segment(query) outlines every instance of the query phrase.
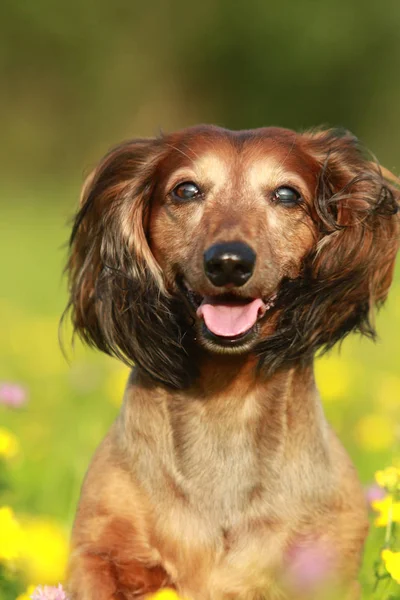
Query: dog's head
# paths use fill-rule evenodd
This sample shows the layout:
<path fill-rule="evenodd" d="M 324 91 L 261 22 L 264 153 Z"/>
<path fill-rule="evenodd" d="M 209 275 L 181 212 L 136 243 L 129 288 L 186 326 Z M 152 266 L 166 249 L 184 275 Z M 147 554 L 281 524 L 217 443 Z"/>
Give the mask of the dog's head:
<path fill-rule="evenodd" d="M 217 353 L 256 353 L 264 370 L 269 372 L 289 362 L 308 359 L 320 348 L 329 348 L 352 330 L 374 337 L 372 309 L 385 300 L 391 281 L 399 234 L 398 192 L 390 181 L 394 177 L 364 156 L 354 136 L 332 130 L 300 134 L 279 128 L 234 132 L 204 125 L 154 139 L 129 141 L 110 151 L 84 185 L 81 207 L 74 222 L 68 267 L 70 276 L 70 303 L 74 327 L 85 341 L 131 364 L 135 362 L 154 379 L 173 387 L 185 387 L 197 373 L 193 354 L 202 351 Z"/>

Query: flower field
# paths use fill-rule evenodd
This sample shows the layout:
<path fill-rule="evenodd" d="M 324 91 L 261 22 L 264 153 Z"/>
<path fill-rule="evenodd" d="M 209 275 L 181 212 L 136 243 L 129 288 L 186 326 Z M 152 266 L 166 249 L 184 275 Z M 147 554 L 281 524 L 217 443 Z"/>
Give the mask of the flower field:
<path fill-rule="evenodd" d="M 16 197 L 2 207 L 0 245 L 0 270 L 3 282 L 0 295 L 0 549 L 0 600 L 64 600 L 66 596 L 61 586 L 64 581 L 69 535 L 81 483 L 92 453 L 117 414 L 128 371 L 115 360 L 83 348 L 77 341 L 73 350 L 69 343 L 70 331 L 65 332 L 68 362 L 59 348 L 58 323 L 66 302 L 66 281 L 61 277 L 66 251 L 63 245 L 68 237 L 67 220 L 74 208 L 72 199 L 79 194 L 75 191 L 62 197 L 46 193 L 38 206 L 30 199 Z M 364 599 L 400 600 L 400 538 L 396 538 L 396 529 L 400 528 L 400 268 L 386 306 L 376 318 L 380 339 L 376 344 L 354 337 L 344 342 L 340 354 L 337 350 L 317 361 L 317 378 L 327 415 L 349 452 L 358 470 L 371 506 L 371 532 L 367 544 L 361 578 Z M 173 591 L 158 595 L 159 600 L 173 600 Z"/>

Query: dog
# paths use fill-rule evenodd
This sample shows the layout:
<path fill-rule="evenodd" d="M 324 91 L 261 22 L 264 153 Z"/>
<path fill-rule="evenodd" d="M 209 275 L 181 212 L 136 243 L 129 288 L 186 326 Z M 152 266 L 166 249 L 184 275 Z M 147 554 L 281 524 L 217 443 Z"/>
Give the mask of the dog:
<path fill-rule="evenodd" d="M 328 350 L 353 330 L 374 339 L 374 307 L 382 305 L 390 287 L 399 239 L 398 179 L 367 156 L 352 133 L 331 129 L 299 133 L 277 127 L 234 132 L 214 126 L 197 126 L 153 139 L 137 139 L 123 143 L 109 152 L 85 182 L 70 241 L 69 272 L 69 307 L 74 329 L 86 343 L 133 366 L 118 418 L 98 449 L 85 479 L 73 529 L 68 582 L 70 600 L 133 600 L 167 587 L 189 600 L 269 600 L 277 598 L 321 598 L 321 588 L 303 588 L 292 576 L 306 551 L 324 560 L 328 584 L 341 590 L 340 598 L 358 598 L 357 576 L 368 526 L 364 494 L 350 459 L 325 419 L 312 372 L 315 352 Z"/>

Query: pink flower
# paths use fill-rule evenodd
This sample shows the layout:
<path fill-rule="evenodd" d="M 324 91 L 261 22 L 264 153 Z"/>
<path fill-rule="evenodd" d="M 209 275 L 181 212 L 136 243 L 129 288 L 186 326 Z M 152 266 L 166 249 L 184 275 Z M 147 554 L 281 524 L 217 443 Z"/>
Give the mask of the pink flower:
<path fill-rule="evenodd" d="M 31 595 L 31 600 L 68 600 L 66 593 L 63 589 L 62 585 L 60 584 L 56 587 L 50 586 L 46 586 L 42 587 L 42 586 L 37 587 Z"/>
<path fill-rule="evenodd" d="M 376 484 L 372 484 L 366 488 L 364 492 L 366 501 L 367 501 L 367 505 L 371 507 L 372 503 L 378 500 L 382 500 L 386 495 L 386 491 L 382 488 L 380 487 Z"/>
<path fill-rule="evenodd" d="M 7 382 L 0 382 L 0 403 L 8 406 L 16 408 L 24 405 L 27 401 L 28 394 L 26 388 L 25 388 L 19 384 Z"/>
<path fill-rule="evenodd" d="M 287 568 L 286 575 L 287 581 L 291 587 L 305 592 L 314 590 L 328 581 L 332 575 L 335 565 L 335 551 L 325 543 L 317 539 L 313 541 L 309 540 L 305 543 L 299 542 L 291 547 L 286 555 L 287 561 Z"/>

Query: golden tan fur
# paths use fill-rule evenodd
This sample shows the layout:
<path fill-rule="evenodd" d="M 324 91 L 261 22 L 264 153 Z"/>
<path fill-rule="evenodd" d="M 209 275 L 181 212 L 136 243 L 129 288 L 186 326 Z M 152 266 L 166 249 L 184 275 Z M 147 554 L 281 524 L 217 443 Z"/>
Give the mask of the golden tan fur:
<path fill-rule="evenodd" d="M 203 388 L 191 393 L 189 402 L 186 394 L 170 394 L 161 389 L 148 391 L 147 385 L 133 380 L 128 387 L 121 414 L 96 456 L 86 481 L 75 527 L 71 587 L 79 590 L 78 599 L 102 598 L 97 581 L 98 575 L 107 565 L 107 558 L 117 565 L 139 559 L 146 566 L 162 565 L 166 571 L 165 582 L 177 585 L 182 595 L 191 598 L 264 598 L 283 566 L 285 549 L 298 540 L 317 535 L 337 551 L 339 574 L 355 580 L 367 527 L 363 495 L 350 461 L 324 419 L 310 368 L 298 373 L 293 369 L 263 386 L 248 379 L 222 390 L 219 384 L 221 373 L 217 371 L 209 383 L 214 392 L 207 397 Z M 74 583 L 74 573 L 86 555 L 99 554 L 105 564 L 92 571 L 88 570 Z M 126 523 L 126 538 L 118 540 L 118 546 L 113 548 L 114 522 Z M 129 535 L 132 524 L 141 530 Z"/>
<path fill-rule="evenodd" d="M 330 151 L 327 133 L 300 136 L 285 130 L 265 130 L 246 136 L 241 146 L 233 134 L 209 127 L 172 135 L 140 155 L 144 141 L 133 143 L 129 161 L 118 149 L 106 159 L 87 185 L 72 239 L 71 292 L 75 326 L 84 338 L 101 349 L 135 361 L 120 414 L 96 454 L 85 479 L 73 533 L 68 587 L 71 600 L 134 600 L 168 585 L 189 600 L 229 600 L 320 599 L 321 587 L 303 588 L 290 578 L 296 549 L 320 548 L 329 566 L 326 575 L 329 586 L 337 586 L 341 598 L 358 598 L 357 576 L 368 527 L 362 488 L 348 456 L 325 419 L 313 374 L 313 355 L 317 347 L 331 344 L 368 318 L 370 300 L 383 301 L 389 287 L 397 245 L 398 219 L 394 215 L 360 214 L 380 198 L 379 185 L 388 187 L 373 164 L 371 173 L 343 196 L 348 180 L 359 177 L 366 164 L 348 149 L 348 139 Z M 186 300 L 170 306 L 168 298 L 180 299 L 179 276 L 202 297 L 218 293 L 203 272 L 203 252 L 212 244 L 234 240 L 250 241 L 257 255 L 256 271 L 248 283 L 234 294 L 266 298 L 275 292 L 282 301 L 260 325 L 259 338 L 241 352 L 223 353 L 202 337 L 201 323 L 185 318 Z M 315 198 L 327 155 L 331 156 L 329 184 L 340 197 L 336 217 L 353 225 L 327 233 Z M 298 306 L 284 286 L 298 281 L 303 291 L 309 257 L 320 279 L 312 301 L 304 291 L 305 304 Z M 205 191 L 202 202 L 182 204 L 171 202 L 168 192 L 182 181 L 197 181 Z M 146 286 L 130 297 L 130 285 L 149 276 L 148 291 L 155 312 L 139 344 L 130 338 L 146 319 L 138 312 L 146 300 Z M 294 186 L 300 193 L 306 209 L 290 209 L 266 200 L 279 185 Z M 340 310 L 327 309 L 323 281 L 334 289 L 334 269 L 345 292 Z M 163 348 L 168 333 L 155 337 L 165 320 L 182 317 L 173 345 Z M 179 346 L 196 369 L 185 385 L 178 380 Z M 288 337 L 292 330 L 300 331 L 303 317 L 310 323 L 302 343 Z M 299 349 L 291 355 L 279 345 L 268 351 L 269 339 Z M 125 271 L 116 292 L 107 277 Z M 281 363 L 267 362 L 274 352 L 283 354 Z M 120 324 L 131 313 L 132 332 Z M 294 329 L 286 324 L 285 315 L 293 315 Z M 361 274 L 346 262 L 350 255 Z M 388 207 L 396 190 L 389 186 Z M 134 193 L 132 185 L 142 177 L 143 181 Z M 368 220 L 369 231 L 357 230 Z M 149 201 L 145 208 L 141 200 L 147 192 Z M 148 354 L 142 354 L 143 345 L 149 344 Z M 177 357 L 168 364 L 169 351 Z M 340 279 L 347 268 L 350 277 Z M 379 246 L 384 236 L 385 251 Z"/>

